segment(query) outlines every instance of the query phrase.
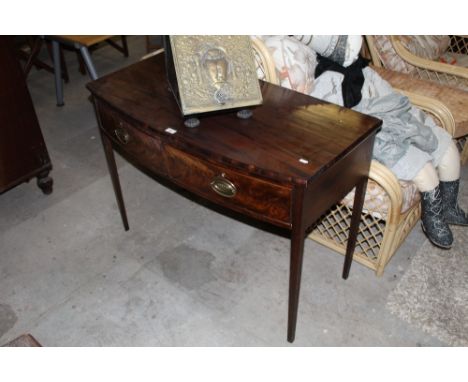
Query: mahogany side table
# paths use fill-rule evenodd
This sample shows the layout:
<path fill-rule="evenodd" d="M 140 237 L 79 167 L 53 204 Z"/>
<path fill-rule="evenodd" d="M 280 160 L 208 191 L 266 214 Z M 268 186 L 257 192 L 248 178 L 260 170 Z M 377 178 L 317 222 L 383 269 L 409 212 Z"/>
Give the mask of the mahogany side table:
<path fill-rule="evenodd" d="M 288 320 L 288 342 L 294 341 L 295 336 L 305 235 L 317 219 L 356 186 L 357 186 L 343 275 L 347 279 L 352 261 L 375 135 L 381 126 L 381 120 L 261 81 L 263 105 L 255 108 L 252 119 L 244 120 L 237 118 L 235 112 L 207 116 L 201 119 L 200 126 L 192 129 L 185 127 L 180 112 L 166 80 L 163 54 L 135 64 L 87 84 L 93 96 L 104 148 L 117 201 L 125 229 L 129 228 L 114 156 L 114 149 L 138 166 L 222 207 L 252 218 L 290 230 L 291 236 Z"/>

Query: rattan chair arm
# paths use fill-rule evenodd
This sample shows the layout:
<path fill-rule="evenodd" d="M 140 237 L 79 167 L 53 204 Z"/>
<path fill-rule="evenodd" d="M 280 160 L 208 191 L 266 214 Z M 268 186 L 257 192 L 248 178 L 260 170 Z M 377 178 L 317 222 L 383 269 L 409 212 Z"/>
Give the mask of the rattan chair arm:
<path fill-rule="evenodd" d="M 403 201 L 403 196 L 400 184 L 393 172 L 384 165 L 375 160 L 372 160 L 368 177 L 375 182 L 384 190 L 390 201 L 389 208 L 387 212 L 387 220 L 390 222 L 395 222 L 399 217 L 401 213 Z"/>
<path fill-rule="evenodd" d="M 373 65 L 377 67 L 383 67 L 382 62 L 379 55 L 376 47 L 374 41 L 374 36 L 370 35 L 365 35 L 364 37 L 366 41 L 369 52 L 371 56 L 372 62 Z"/>
<path fill-rule="evenodd" d="M 271 83 L 278 85 L 280 84 L 279 78 L 277 74 L 275 64 L 273 58 L 270 53 L 268 49 L 264 43 L 259 37 L 251 36 L 252 47 L 255 53 L 258 57 L 262 65 L 264 72 L 265 76 L 264 80 Z"/>
<path fill-rule="evenodd" d="M 399 39 L 399 36 L 389 36 L 393 47 L 397 54 L 405 61 L 414 66 L 430 70 L 454 75 L 463 78 L 468 79 L 468 69 L 461 67 L 457 66 L 425 59 L 415 55 L 406 49 Z"/>
<path fill-rule="evenodd" d="M 411 103 L 415 106 L 423 110 L 428 112 L 434 116 L 440 121 L 441 127 L 445 129 L 449 134 L 454 135 L 456 127 L 454 118 L 449 108 L 442 102 L 434 98 L 411 92 L 406 91 L 399 89 L 394 89 L 408 97 Z"/>

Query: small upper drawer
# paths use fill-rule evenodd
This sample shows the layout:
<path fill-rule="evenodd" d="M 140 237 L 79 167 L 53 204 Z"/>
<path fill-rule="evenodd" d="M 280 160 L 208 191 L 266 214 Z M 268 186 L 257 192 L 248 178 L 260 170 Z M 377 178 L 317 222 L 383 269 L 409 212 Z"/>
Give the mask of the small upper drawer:
<path fill-rule="evenodd" d="M 290 188 L 244 174 L 222 166 L 213 164 L 183 152 L 170 146 L 165 147 L 168 174 L 173 181 L 181 186 L 214 202 L 255 218 L 288 227 L 290 226 L 291 192 Z"/>
<path fill-rule="evenodd" d="M 120 147 L 122 153 L 130 155 L 135 161 L 156 172 L 162 174 L 166 174 L 163 158 L 161 141 L 156 137 L 148 135 L 141 131 L 130 121 L 126 117 L 103 104 L 99 104 L 99 113 L 103 131 L 113 142 L 116 146 Z"/>

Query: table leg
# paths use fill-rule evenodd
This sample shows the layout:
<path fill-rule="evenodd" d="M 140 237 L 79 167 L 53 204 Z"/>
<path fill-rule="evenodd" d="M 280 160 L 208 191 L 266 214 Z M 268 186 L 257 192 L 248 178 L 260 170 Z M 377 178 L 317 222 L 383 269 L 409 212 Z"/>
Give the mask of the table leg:
<path fill-rule="evenodd" d="M 121 36 L 121 40 L 123 49 L 124 56 L 127 57 L 129 56 L 127 41 L 126 36 Z"/>
<path fill-rule="evenodd" d="M 54 70 L 55 82 L 56 92 L 57 106 L 64 106 L 63 95 L 62 71 L 61 69 L 60 46 L 58 41 L 52 40 L 52 46 L 53 60 Z"/>
<path fill-rule="evenodd" d="M 305 238 L 305 230 L 303 222 L 302 210 L 303 198 L 303 190 L 299 190 L 294 194 L 293 217 L 292 221 L 293 221 L 291 238 L 290 261 L 289 297 L 288 316 L 288 327 L 287 340 L 292 343 L 294 341 L 295 337 L 299 299 L 302 269 L 304 244 Z"/>
<path fill-rule="evenodd" d="M 129 229 L 128 221 L 124 202 L 119 179 L 116 163 L 111 141 L 109 139 L 105 134 L 101 132 L 101 136 L 108 167 L 112 182 L 118 206 L 120 212 L 124 227 L 125 231 L 128 231 Z"/>
<path fill-rule="evenodd" d="M 343 279 L 347 279 L 349 275 L 350 268 L 352 263 L 359 227 L 365 196 L 366 189 L 368 180 L 368 177 L 363 177 L 362 179 L 356 186 L 354 201 L 353 206 L 353 210 L 350 227 L 345 258 L 342 275 Z"/>
<path fill-rule="evenodd" d="M 80 46 L 80 48 L 79 49 L 87 68 L 89 74 L 92 80 L 94 80 L 98 79 L 98 75 L 93 64 L 88 48 L 84 46 Z"/>

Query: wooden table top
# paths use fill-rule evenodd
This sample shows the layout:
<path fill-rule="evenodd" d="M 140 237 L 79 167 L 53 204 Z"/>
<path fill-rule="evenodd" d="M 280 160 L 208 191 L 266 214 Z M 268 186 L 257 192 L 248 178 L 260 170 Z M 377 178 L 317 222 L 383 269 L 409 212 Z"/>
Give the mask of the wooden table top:
<path fill-rule="evenodd" d="M 142 128 L 153 134 L 163 136 L 165 140 L 175 146 L 217 163 L 222 163 L 265 178 L 287 183 L 305 183 L 343 157 L 382 124 L 380 120 L 294 91 L 261 81 L 263 104 L 253 109 L 253 117 L 247 120 L 237 118 L 235 112 L 230 112 L 202 117 L 200 126 L 192 129 L 185 127 L 183 118 L 166 79 L 164 60 L 164 55 L 160 54 L 127 67 L 88 84 L 89 90 L 97 97 L 141 124 Z M 169 127 L 178 131 L 171 136 L 165 131 Z"/>

